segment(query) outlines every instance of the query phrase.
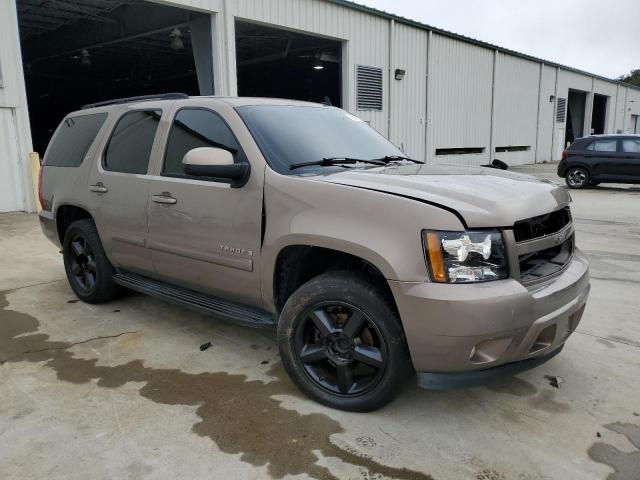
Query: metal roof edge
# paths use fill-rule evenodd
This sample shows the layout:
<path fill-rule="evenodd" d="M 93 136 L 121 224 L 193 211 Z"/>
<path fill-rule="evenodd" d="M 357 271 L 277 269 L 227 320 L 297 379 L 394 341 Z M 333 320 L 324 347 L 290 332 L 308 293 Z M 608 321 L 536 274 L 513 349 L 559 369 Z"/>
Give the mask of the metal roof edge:
<path fill-rule="evenodd" d="M 362 12 L 396 21 L 411 26 L 424 30 L 430 31 L 444 36 L 476 45 L 485 48 L 497 51 L 538 63 L 542 63 L 549 66 L 563 69 L 567 71 L 584 75 L 600 80 L 615 84 L 635 90 L 640 92 L 640 86 L 637 86 L 572 67 L 545 60 L 541 58 L 522 53 L 449 31 L 442 29 L 414 20 L 361 4 L 355 2 L 350 0 L 324 0 L 324 1 Z"/>

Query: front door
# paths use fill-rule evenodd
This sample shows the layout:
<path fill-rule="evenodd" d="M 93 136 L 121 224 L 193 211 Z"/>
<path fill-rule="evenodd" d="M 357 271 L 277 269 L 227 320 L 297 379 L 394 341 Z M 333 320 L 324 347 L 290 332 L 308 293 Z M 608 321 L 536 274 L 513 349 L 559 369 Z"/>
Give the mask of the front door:
<path fill-rule="evenodd" d="M 621 153 L 620 168 L 620 176 L 628 181 L 640 182 L 640 138 L 625 138 L 620 140 Z"/>
<path fill-rule="evenodd" d="M 263 171 L 252 171 L 247 183 L 239 188 L 232 188 L 228 181 L 213 178 L 191 177 L 184 173 L 182 162 L 184 155 L 192 149 L 202 147 L 222 147 L 231 151 L 236 162 L 247 160 L 241 145 L 221 114 L 209 109 L 187 107 L 178 109 L 173 118 L 158 176 L 153 177 L 149 193 L 149 246 L 157 276 L 162 280 L 195 290 L 257 306 L 261 305 L 258 256 L 260 251 L 261 233 Z"/>
<path fill-rule="evenodd" d="M 92 167 L 88 184 L 92 197 L 94 219 L 106 252 L 114 266 L 142 273 L 154 272 L 151 257 L 145 245 L 147 230 L 147 206 L 150 177 L 148 173 L 149 160 L 158 145 L 155 139 L 162 113 L 159 109 L 142 109 L 124 113 L 117 121 L 112 133 L 106 141 L 102 157 L 97 160 Z"/>
<path fill-rule="evenodd" d="M 594 141 L 587 147 L 585 157 L 591 158 L 589 163 L 592 165 L 592 176 L 604 179 L 615 177 L 617 169 L 618 158 L 617 147 L 617 138 L 601 138 Z"/>

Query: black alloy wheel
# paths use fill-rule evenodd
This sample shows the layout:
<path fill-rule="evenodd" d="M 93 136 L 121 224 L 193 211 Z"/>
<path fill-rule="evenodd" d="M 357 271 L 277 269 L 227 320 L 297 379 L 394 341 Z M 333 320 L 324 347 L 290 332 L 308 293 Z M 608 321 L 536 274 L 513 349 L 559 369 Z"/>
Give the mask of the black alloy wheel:
<path fill-rule="evenodd" d="M 299 287 L 287 300 L 280 314 L 278 325 L 278 345 L 284 368 L 298 388 L 310 398 L 330 407 L 342 410 L 364 412 L 378 409 L 390 402 L 398 393 L 407 379 L 414 372 L 401 323 L 390 293 L 385 289 L 384 280 L 360 272 L 337 270 L 321 274 Z"/>
<path fill-rule="evenodd" d="M 70 244 L 70 251 L 71 255 L 69 257 L 70 269 L 74 279 L 81 288 L 88 291 L 95 287 L 97 276 L 97 266 L 93 251 L 86 238 L 81 234 L 77 234 L 72 237 Z"/>
<path fill-rule="evenodd" d="M 356 307 L 345 302 L 324 302 L 312 306 L 303 314 L 303 318 L 295 332 L 294 346 L 297 358 L 309 378 L 319 386 L 333 394 L 352 396 L 363 394 L 376 386 L 384 374 L 387 362 L 386 346 L 382 336 L 376 326 L 370 320 L 367 315 Z"/>
<path fill-rule="evenodd" d="M 74 222 L 64 231 L 63 251 L 64 265 L 68 281 L 72 289 L 79 299 L 85 302 L 94 304 L 107 302 L 117 297 L 121 290 L 112 279 L 115 271 L 105 253 L 96 227 L 91 219 L 82 219 Z"/>

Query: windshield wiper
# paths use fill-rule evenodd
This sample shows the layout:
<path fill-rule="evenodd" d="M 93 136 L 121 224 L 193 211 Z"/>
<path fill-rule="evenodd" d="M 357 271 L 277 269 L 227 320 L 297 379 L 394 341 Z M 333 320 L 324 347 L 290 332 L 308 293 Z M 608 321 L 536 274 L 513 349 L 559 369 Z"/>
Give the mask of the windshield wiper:
<path fill-rule="evenodd" d="M 322 160 L 298 163 L 295 163 L 289 166 L 289 170 L 310 166 L 325 166 L 342 165 L 360 163 L 364 163 L 382 166 L 386 165 L 387 162 L 383 159 L 371 159 L 371 160 L 346 157 L 330 157 L 328 158 L 323 158 Z"/>
<path fill-rule="evenodd" d="M 380 161 L 386 164 L 397 161 L 408 161 L 419 164 L 424 164 L 424 162 L 418 160 L 403 156 L 399 156 L 393 155 L 395 156 L 387 156 L 372 160 L 379 161 Z"/>

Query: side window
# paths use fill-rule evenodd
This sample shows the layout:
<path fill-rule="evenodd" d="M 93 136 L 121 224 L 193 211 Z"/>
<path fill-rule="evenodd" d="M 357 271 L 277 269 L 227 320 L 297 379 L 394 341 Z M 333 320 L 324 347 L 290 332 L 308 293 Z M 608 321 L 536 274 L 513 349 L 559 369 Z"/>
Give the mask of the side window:
<path fill-rule="evenodd" d="M 240 151 L 240 147 L 234 135 L 223 119 L 217 114 L 209 110 L 199 109 L 181 109 L 176 115 L 168 137 L 162 173 L 169 176 L 174 175 L 181 176 L 185 175 L 183 170 L 182 159 L 187 152 L 193 149 L 203 147 L 215 147 L 230 150 L 234 155 Z"/>
<path fill-rule="evenodd" d="M 640 140 L 630 139 L 625 139 L 623 140 L 622 141 L 622 151 L 626 153 L 640 153 Z"/>
<path fill-rule="evenodd" d="M 69 117 L 64 119 L 54 139 L 47 152 L 44 162 L 44 166 L 67 167 L 78 167 L 82 162 L 86 154 L 107 117 L 106 113 Z"/>
<path fill-rule="evenodd" d="M 594 149 L 595 142 L 590 142 L 585 148 L 585 150 L 593 151 Z"/>
<path fill-rule="evenodd" d="M 104 169 L 110 171 L 135 174 L 146 174 L 155 136 L 162 113 L 157 110 L 127 112 L 117 122 L 104 154 Z"/>
<path fill-rule="evenodd" d="M 595 146 L 594 145 L 594 150 L 600 152 L 616 152 L 617 148 L 617 139 L 610 139 L 608 140 L 597 140 L 594 142 Z"/>

